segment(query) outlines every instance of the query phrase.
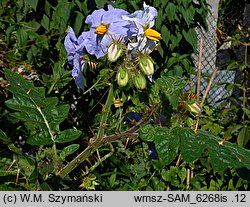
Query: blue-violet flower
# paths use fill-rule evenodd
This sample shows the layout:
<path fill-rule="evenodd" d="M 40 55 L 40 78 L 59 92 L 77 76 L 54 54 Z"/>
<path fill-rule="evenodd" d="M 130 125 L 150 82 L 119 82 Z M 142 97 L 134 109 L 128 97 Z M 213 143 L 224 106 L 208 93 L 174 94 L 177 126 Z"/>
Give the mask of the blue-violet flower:
<path fill-rule="evenodd" d="M 85 23 L 90 24 L 90 31 L 82 33 L 81 38 L 86 40 L 85 46 L 88 53 L 92 55 L 95 55 L 97 59 L 106 55 L 108 47 L 116 40 L 120 40 L 122 42 L 126 41 L 127 39 L 132 37 L 131 31 L 134 31 L 130 28 L 131 22 L 127 21 L 122 18 L 123 15 L 128 15 L 129 13 L 124 10 L 115 8 L 108 4 L 108 10 L 100 9 L 95 11 L 90 15 L 86 19 Z"/>
<path fill-rule="evenodd" d="M 129 21 L 133 24 L 134 24 L 137 30 L 137 42 L 133 43 L 129 43 L 128 47 L 130 51 L 131 50 L 137 49 L 143 52 L 148 52 L 146 53 L 152 52 L 155 47 L 157 42 L 161 39 L 161 34 L 151 28 L 155 25 L 155 20 L 158 14 L 156 9 L 153 7 L 149 6 L 144 2 L 143 4 L 144 10 L 135 11 L 133 14 L 127 15 L 123 15 L 122 18 Z"/>

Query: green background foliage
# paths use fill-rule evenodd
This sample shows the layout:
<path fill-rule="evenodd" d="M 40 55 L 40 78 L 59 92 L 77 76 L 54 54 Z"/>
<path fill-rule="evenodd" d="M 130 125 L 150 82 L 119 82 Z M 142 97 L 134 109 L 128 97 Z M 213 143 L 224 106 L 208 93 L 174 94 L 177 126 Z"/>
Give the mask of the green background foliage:
<path fill-rule="evenodd" d="M 250 153 L 249 148 L 249 123 L 250 113 L 248 107 L 238 108 L 233 105 L 229 108 L 225 108 L 226 102 L 216 110 L 205 104 L 200 116 L 198 133 L 193 130 L 197 115 L 189 108 L 197 101 L 183 93 L 191 74 L 195 74 L 191 53 L 197 53 L 197 36 L 195 30 L 197 26 L 207 27 L 205 19 L 209 11 L 205 0 L 194 1 L 190 0 L 149 0 L 145 2 L 157 9 L 159 15 L 154 28 L 163 35 L 157 50 L 152 53 L 155 66 L 154 83 L 147 83 L 147 88 L 142 91 L 130 89 L 124 91 L 114 86 L 114 91 L 108 93 L 110 80 L 113 73 L 111 68 L 100 61 L 96 70 L 88 66 L 83 70 L 87 90 L 84 92 L 77 88 L 71 76 L 71 67 L 67 62 L 67 56 L 63 43 L 68 26 L 72 26 L 77 36 L 89 28 L 84 22 L 87 15 L 97 9 L 105 7 L 110 3 L 114 6 L 132 12 L 142 8 L 142 0 L 118 0 L 112 3 L 107 0 L 61 0 L 56 2 L 48 0 L 1 0 L 0 5 L 0 87 L 0 113 L 0 190 L 249 190 Z M 133 127 L 124 124 L 123 119 L 126 113 L 131 111 L 143 113 L 142 122 Z M 154 142 L 160 160 L 151 159 L 148 153 L 150 142 Z M 148 124 L 149 120 L 156 120 L 160 113 L 166 115 L 166 122 L 153 126 Z M 247 63 L 241 63 L 243 73 L 248 67 Z M 119 107 L 114 107 L 113 100 L 119 103 Z M 228 70 L 233 67 L 230 62 Z M 245 114 L 243 121 L 241 114 Z M 233 85 L 227 88 L 237 87 Z M 231 112 L 232 118 L 228 118 Z"/>

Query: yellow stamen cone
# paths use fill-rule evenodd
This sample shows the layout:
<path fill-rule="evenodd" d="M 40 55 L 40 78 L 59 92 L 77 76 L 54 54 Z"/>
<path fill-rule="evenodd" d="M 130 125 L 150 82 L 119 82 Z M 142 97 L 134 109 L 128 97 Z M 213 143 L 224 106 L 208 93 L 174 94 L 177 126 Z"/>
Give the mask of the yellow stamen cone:
<path fill-rule="evenodd" d="M 161 34 L 155 30 L 154 30 L 150 28 L 149 28 L 145 30 L 144 33 L 147 38 L 151 40 L 158 41 L 161 39 Z"/>
<path fill-rule="evenodd" d="M 103 25 L 100 25 L 100 26 L 96 28 L 95 33 L 97 34 L 104 35 L 107 31 L 108 27 L 107 29 L 107 26 Z"/>

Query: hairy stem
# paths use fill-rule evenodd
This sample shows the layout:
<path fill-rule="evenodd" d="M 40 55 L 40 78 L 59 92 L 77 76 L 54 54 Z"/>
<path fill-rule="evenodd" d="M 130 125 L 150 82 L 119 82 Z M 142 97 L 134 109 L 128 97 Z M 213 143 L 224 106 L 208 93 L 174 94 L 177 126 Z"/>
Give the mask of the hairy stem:
<path fill-rule="evenodd" d="M 82 174 L 81 173 L 81 177 L 84 177 L 85 176 L 96 169 L 100 164 L 111 156 L 112 156 L 114 152 L 114 149 L 111 143 L 110 145 L 111 151 L 107 154 L 101 158 L 91 167 L 89 168 L 91 169 L 87 169 L 85 170 L 87 171 Z"/>
<path fill-rule="evenodd" d="M 111 86 L 109 90 L 109 93 L 105 104 L 103 108 L 102 113 L 101 119 L 98 131 L 97 136 L 95 140 L 97 143 L 101 141 L 104 135 L 105 127 L 107 119 L 110 109 L 110 107 L 112 103 L 114 96 L 113 86 Z"/>
<path fill-rule="evenodd" d="M 95 151 L 101 146 L 102 146 L 102 140 L 104 135 L 105 127 L 111 104 L 114 96 L 113 87 L 111 84 L 106 102 L 103 108 L 102 113 L 101 119 L 98 131 L 97 136 L 92 144 L 91 144 L 82 152 L 69 163 L 57 174 L 61 176 L 62 177 L 64 177 L 69 173 L 76 167 L 85 160 Z"/>
<path fill-rule="evenodd" d="M 118 141 L 118 140 L 122 140 L 128 137 L 134 139 L 138 137 L 138 133 L 136 133 L 141 127 L 148 123 L 149 120 L 152 115 L 155 111 L 157 111 L 160 106 L 160 104 L 156 105 L 152 110 L 151 112 L 144 116 L 142 120 L 141 120 L 134 126 L 123 132 L 114 134 L 108 136 L 104 136 L 104 131 L 107 118 L 110 106 L 112 102 L 113 98 L 113 90 L 112 86 L 111 86 L 107 100 L 105 106 L 104 106 L 102 115 L 100 125 L 96 139 L 82 152 L 57 173 L 57 175 L 63 178 L 67 175 L 80 164 L 85 160 L 95 151 L 99 148 L 107 144 Z"/>

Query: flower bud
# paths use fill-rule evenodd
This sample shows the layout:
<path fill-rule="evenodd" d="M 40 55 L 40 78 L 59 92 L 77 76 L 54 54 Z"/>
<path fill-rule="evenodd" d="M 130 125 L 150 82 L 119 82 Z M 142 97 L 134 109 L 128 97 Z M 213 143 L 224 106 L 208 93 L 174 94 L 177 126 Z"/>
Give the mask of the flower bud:
<path fill-rule="evenodd" d="M 122 52 L 122 48 L 120 44 L 121 43 L 115 42 L 114 42 L 109 46 L 108 51 L 108 60 L 112 62 L 114 62 L 121 56 Z"/>
<path fill-rule="evenodd" d="M 141 74 L 140 73 L 136 75 L 135 75 L 133 80 L 134 82 L 134 84 L 137 89 L 141 89 L 141 90 L 146 88 L 146 81 L 145 77 Z"/>
<path fill-rule="evenodd" d="M 144 72 L 145 75 L 150 76 L 154 74 L 154 66 L 152 61 L 149 57 L 145 56 L 143 56 L 139 61 L 139 65 L 140 69 Z"/>
<path fill-rule="evenodd" d="M 123 87 L 127 85 L 128 81 L 128 72 L 126 68 L 121 66 L 117 74 L 117 82 L 119 86 Z"/>

